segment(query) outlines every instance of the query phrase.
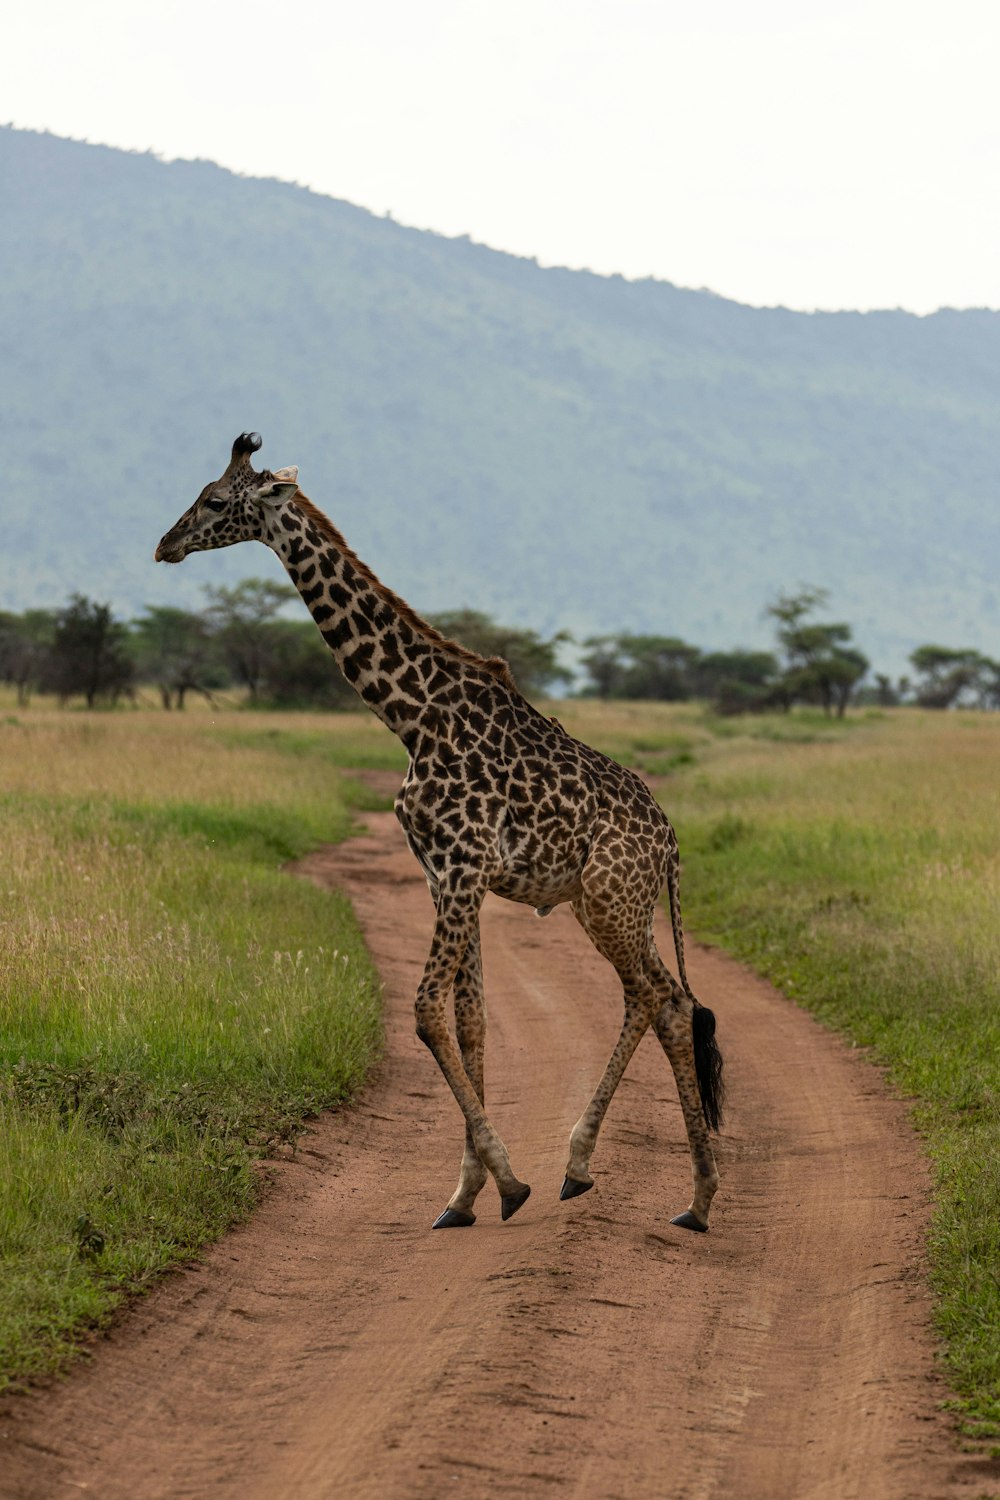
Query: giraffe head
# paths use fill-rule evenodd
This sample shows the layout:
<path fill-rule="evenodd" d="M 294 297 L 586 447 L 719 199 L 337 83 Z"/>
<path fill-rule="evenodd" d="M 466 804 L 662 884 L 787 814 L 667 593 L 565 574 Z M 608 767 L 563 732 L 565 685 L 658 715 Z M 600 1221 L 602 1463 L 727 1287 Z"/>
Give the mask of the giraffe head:
<path fill-rule="evenodd" d="M 250 462 L 250 455 L 262 446 L 260 434 L 243 432 L 233 443 L 231 460 L 221 478 L 207 485 L 194 503 L 162 538 L 156 548 L 155 560 L 179 563 L 191 552 L 226 547 L 242 540 L 264 540 L 266 511 L 297 492 L 297 468 L 256 472 Z"/>

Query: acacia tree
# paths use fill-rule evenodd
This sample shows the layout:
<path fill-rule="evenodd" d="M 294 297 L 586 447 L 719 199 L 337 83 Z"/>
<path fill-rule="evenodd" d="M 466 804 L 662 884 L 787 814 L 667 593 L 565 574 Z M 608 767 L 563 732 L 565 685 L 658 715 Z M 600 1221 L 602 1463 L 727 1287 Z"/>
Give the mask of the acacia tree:
<path fill-rule="evenodd" d="M 828 601 L 828 590 L 805 585 L 797 594 L 781 595 L 765 610 L 777 623 L 776 634 L 785 658 L 784 668 L 772 691 L 772 700 L 786 710 L 798 701 L 819 702 L 827 714 L 843 717 L 853 691 L 869 669 L 868 659 L 851 644 L 852 628 L 844 622 L 824 623 L 809 620 L 808 615 Z"/>
<path fill-rule="evenodd" d="M 884 673 L 875 673 L 875 689 L 869 689 L 876 703 L 881 707 L 890 707 L 898 705 L 905 690 L 905 679 L 901 679 L 899 685 L 895 687 L 890 676 Z"/>
<path fill-rule="evenodd" d="M 697 664 L 698 694 L 710 699 L 716 712 L 724 714 L 737 714 L 773 705 L 771 695 L 774 681 L 779 671 L 778 659 L 770 652 L 745 649 L 705 653 Z"/>
<path fill-rule="evenodd" d="M 698 690 L 697 671 L 701 658 L 700 649 L 677 637 L 624 632 L 616 635 L 593 637 L 584 642 L 588 652 L 581 660 L 599 697 L 673 701 L 687 700 Z"/>
<path fill-rule="evenodd" d="M 352 709 L 358 707 L 358 699 L 354 689 L 342 674 L 311 619 L 295 620 L 277 619 L 270 624 L 268 635 L 268 653 L 260 686 L 262 696 L 269 704 L 285 707 L 311 707 L 327 709 Z"/>
<path fill-rule="evenodd" d="M 4 612 L 0 614 L 0 678 L 16 688 L 18 706 L 27 706 L 32 690 L 39 686 L 44 676 L 56 629 L 56 614 L 50 610 L 33 609 L 18 615 Z"/>
<path fill-rule="evenodd" d="M 558 647 L 570 639 L 568 632 L 561 631 L 547 641 L 531 629 L 500 625 L 483 612 L 465 608 L 428 616 L 429 623 L 443 635 L 486 657 L 500 656 L 507 662 L 520 691 L 530 696 L 544 694 L 557 684 L 570 682 L 572 675 L 558 660 Z"/>
<path fill-rule="evenodd" d="M 107 697 L 114 703 L 122 694 L 131 691 L 134 669 L 128 648 L 126 626 L 114 619 L 109 605 L 97 603 L 76 593 L 68 605 L 57 614 L 52 642 L 42 674 L 41 686 L 54 692 L 64 701 L 72 696 L 83 695 L 89 708 L 93 708 L 98 698 Z"/>
<path fill-rule="evenodd" d="M 581 660 L 581 664 L 589 676 L 595 693 L 602 700 L 622 696 L 622 684 L 625 672 L 625 666 L 619 637 L 606 635 L 587 638 L 584 642 L 585 654 Z"/>
<path fill-rule="evenodd" d="M 235 679 L 247 688 L 251 704 L 257 704 L 264 678 L 274 660 L 277 637 L 274 627 L 277 614 L 285 603 L 299 597 L 295 588 L 268 580 L 249 578 L 231 587 L 207 586 L 206 591 L 210 602 L 206 615 L 211 624 L 221 652 Z"/>
<path fill-rule="evenodd" d="M 1000 666 L 975 650 L 963 648 L 956 649 L 927 644 L 918 648 L 908 657 L 917 674 L 916 701 L 922 707 L 945 709 L 955 706 L 965 694 L 972 693 L 981 707 L 1000 707 Z"/>
<path fill-rule="evenodd" d="M 213 688 L 220 685 L 216 650 L 209 622 L 205 616 L 171 607 L 147 606 L 145 614 L 132 623 L 131 640 L 140 677 L 157 685 L 164 709 L 184 709 L 186 694 L 192 690 L 211 700 Z"/>
<path fill-rule="evenodd" d="M 768 695 L 778 670 L 777 658 L 770 652 L 742 649 L 706 653 L 677 637 L 624 634 L 592 637 L 583 643 L 588 650 L 581 660 L 593 686 L 583 692 L 593 691 L 601 698 L 631 698 L 681 701 L 696 697 L 710 699 L 718 712 L 737 713 L 769 705 Z"/>
<path fill-rule="evenodd" d="M 977 687 L 980 707 L 993 710 L 1000 710 L 1000 661 L 983 656 L 980 659 L 980 667 Z"/>
<path fill-rule="evenodd" d="M 627 632 L 618 638 L 627 661 L 622 688 L 623 697 L 664 701 L 683 701 L 691 697 L 696 686 L 695 671 L 701 658 L 701 650 L 679 638 L 656 635 L 634 635 Z"/>

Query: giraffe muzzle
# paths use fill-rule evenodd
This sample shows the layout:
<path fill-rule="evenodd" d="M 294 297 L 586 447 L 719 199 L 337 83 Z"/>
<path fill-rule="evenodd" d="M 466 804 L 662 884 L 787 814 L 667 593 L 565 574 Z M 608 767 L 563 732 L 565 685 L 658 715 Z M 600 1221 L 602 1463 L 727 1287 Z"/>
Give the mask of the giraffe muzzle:
<path fill-rule="evenodd" d="M 161 539 L 154 553 L 154 560 L 158 562 L 180 563 L 186 555 L 186 549 L 183 543 L 176 540 L 168 533 Z"/>

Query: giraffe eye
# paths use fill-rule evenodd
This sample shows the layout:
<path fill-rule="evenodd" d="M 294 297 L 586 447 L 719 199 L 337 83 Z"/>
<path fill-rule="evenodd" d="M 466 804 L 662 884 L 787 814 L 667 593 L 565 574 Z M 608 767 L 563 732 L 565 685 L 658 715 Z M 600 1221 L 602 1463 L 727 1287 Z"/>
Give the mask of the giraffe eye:
<path fill-rule="evenodd" d="M 225 508 L 226 502 L 220 499 L 209 499 L 204 502 L 205 507 L 213 511 L 220 512 Z"/>

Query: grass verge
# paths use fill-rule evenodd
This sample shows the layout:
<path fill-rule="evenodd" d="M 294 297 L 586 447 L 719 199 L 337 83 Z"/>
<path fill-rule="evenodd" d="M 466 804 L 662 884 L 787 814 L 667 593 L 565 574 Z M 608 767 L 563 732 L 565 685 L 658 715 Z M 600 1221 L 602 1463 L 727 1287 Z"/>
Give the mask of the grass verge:
<path fill-rule="evenodd" d="M 914 1100 L 914 1116 L 933 1160 L 938 1197 L 929 1248 L 948 1373 L 966 1435 L 989 1440 L 1000 1438 L 1000 902 L 1000 720 L 995 716 L 904 712 L 859 719 L 832 737 L 800 734 L 794 727 L 768 741 L 730 726 L 722 738 L 703 731 L 691 766 L 665 784 L 660 797 L 678 828 L 684 860 L 683 898 L 686 923 L 701 939 L 723 946 L 885 1063 L 894 1086 Z"/>
<path fill-rule="evenodd" d="M 295 1136 L 305 1117 L 342 1099 L 357 1086 L 378 1049 L 381 1034 L 378 984 L 346 901 L 281 873 L 282 862 L 344 835 L 363 791 L 338 775 L 327 758 L 274 744 L 222 745 L 205 716 L 38 714 L 13 715 L 0 728 L 2 875 L 0 883 L 0 1386 L 61 1367 L 81 1327 L 102 1323 L 118 1303 L 247 1213 L 255 1199 L 254 1159 Z"/>

